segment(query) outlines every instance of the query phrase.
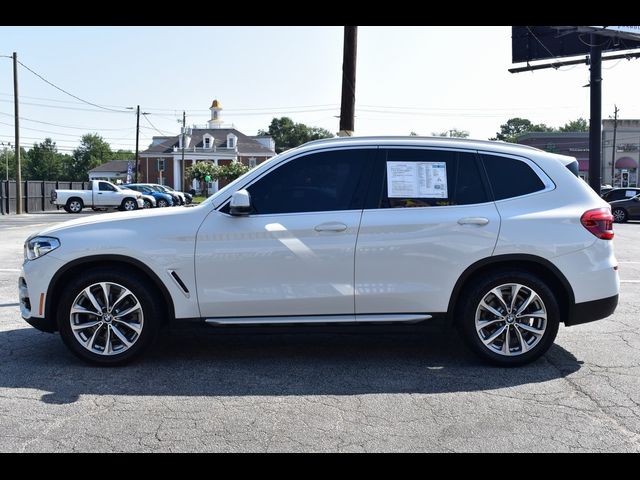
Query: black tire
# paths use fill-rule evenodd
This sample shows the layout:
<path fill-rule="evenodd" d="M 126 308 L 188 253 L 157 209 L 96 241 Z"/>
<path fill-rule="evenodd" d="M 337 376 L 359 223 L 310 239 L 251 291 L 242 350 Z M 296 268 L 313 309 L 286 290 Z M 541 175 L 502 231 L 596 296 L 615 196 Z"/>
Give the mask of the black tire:
<path fill-rule="evenodd" d="M 143 201 L 143 208 L 147 209 L 152 208 L 152 204 L 149 200 L 145 199 Z"/>
<path fill-rule="evenodd" d="M 132 211 L 138 209 L 138 206 L 136 200 L 132 198 L 125 198 L 122 202 L 120 208 L 121 211 Z"/>
<path fill-rule="evenodd" d="M 617 207 L 612 210 L 612 214 L 614 218 L 614 221 L 618 223 L 626 223 L 628 220 L 628 214 L 626 210 L 622 208 L 618 207 Z"/>
<path fill-rule="evenodd" d="M 63 342 L 74 354 L 83 360 L 99 366 L 112 366 L 123 365 L 136 359 L 151 345 L 164 321 L 163 313 L 157 301 L 158 294 L 149 286 L 149 281 L 138 274 L 113 268 L 100 268 L 85 274 L 79 275 L 66 285 L 57 307 L 57 323 Z M 104 317 L 100 318 L 96 315 L 76 314 L 85 316 L 71 318 L 71 308 L 85 289 L 101 282 L 105 282 L 124 287 L 132 293 L 133 297 L 128 297 L 115 304 L 124 309 L 138 301 L 142 317 L 140 334 L 113 319 L 107 324 Z M 104 323 L 94 330 L 90 327 L 79 331 L 78 335 L 96 337 L 91 349 L 81 344 L 71 326 L 72 321 L 84 322 L 92 321 L 93 317 Z M 117 354 L 118 338 L 111 326 L 116 327 L 121 335 L 128 335 L 132 345 Z M 116 347 L 110 346 L 115 353 L 107 355 L 99 352 L 101 340 L 104 346 L 108 345 L 106 339 L 112 336 Z M 104 304 L 104 296 L 99 288 L 94 286 L 92 290 L 95 294 L 94 298 L 100 303 Z M 109 295 L 118 296 L 122 291 L 112 286 Z M 120 341 L 120 347 L 124 348 L 125 344 Z M 113 312 L 118 312 L 115 305 Z M 99 330 L 96 335 L 90 335 Z"/>
<path fill-rule="evenodd" d="M 63 209 L 66 211 L 64 212 L 71 213 L 71 211 L 66 205 L 64 207 L 63 205 Z"/>
<path fill-rule="evenodd" d="M 522 365 L 536 360 L 550 348 L 556 337 L 560 321 L 560 310 L 555 295 L 544 281 L 532 273 L 514 269 L 497 271 L 477 279 L 473 284 L 468 286 L 462 294 L 462 301 L 456 320 L 459 329 L 466 344 L 482 359 L 496 365 L 508 367 Z M 516 297 L 515 308 L 510 312 L 499 306 L 497 307 L 498 313 L 505 313 L 505 320 L 496 322 L 487 327 L 476 330 L 476 313 L 488 320 L 498 318 L 479 305 L 482 300 L 495 299 L 495 305 L 501 305 L 496 296 L 490 293 L 493 289 L 515 283 L 524 287 Z M 546 322 L 536 324 L 536 329 L 544 324 L 544 334 L 536 335 L 520 328 L 522 324 L 528 325 L 526 321 L 520 322 L 507 313 L 515 313 L 519 306 L 524 304 L 523 300 L 528 297 L 530 292 L 535 292 L 541 303 L 535 299 L 522 311 L 529 314 L 534 310 L 540 311 L 540 305 L 546 310 Z M 493 334 L 498 332 L 504 325 L 506 333 L 497 337 L 488 347 L 480 337 L 485 335 L 485 341 L 490 339 Z M 512 356 L 498 353 L 496 342 L 499 346 L 502 339 L 502 350 L 506 352 L 506 346 L 513 344 L 509 351 Z M 510 289 L 506 286 L 502 292 L 509 295 Z M 531 322 L 544 322 L 540 317 Z M 510 341 L 504 341 L 505 336 L 509 336 Z M 522 345 L 521 339 L 525 340 L 526 346 Z"/>
<path fill-rule="evenodd" d="M 75 198 L 71 198 L 66 202 L 65 209 L 68 213 L 72 213 L 76 214 L 81 212 L 84 207 L 83 201 L 81 199 L 77 198 L 73 197 Z"/>
<path fill-rule="evenodd" d="M 168 206 L 168 202 L 164 199 L 160 198 L 162 199 L 157 200 L 157 207 L 162 208 L 166 207 Z"/>

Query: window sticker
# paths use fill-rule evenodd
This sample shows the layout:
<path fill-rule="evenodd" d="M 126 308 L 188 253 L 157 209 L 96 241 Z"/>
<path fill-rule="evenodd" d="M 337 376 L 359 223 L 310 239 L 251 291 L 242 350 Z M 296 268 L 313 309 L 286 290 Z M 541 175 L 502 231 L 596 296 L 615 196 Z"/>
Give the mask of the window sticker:
<path fill-rule="evenodd" d="M 446 166 L 446 162 L 409 162 L 387 161 L 387 185 L 389 198 L 448 198 Z"/>

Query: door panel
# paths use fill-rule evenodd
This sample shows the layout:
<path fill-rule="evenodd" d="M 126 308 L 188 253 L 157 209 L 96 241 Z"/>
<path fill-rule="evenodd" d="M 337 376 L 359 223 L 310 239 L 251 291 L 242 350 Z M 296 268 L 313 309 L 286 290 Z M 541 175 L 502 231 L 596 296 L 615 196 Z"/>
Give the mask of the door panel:
<path fill-rule="evenodd" d="M 207 217 L 198 234 L 196 252 L 196 268 L 200 309 L 203 317 L 247 317 L 299 315 L 354 315 L 354 260 L 356 239 L 375 149 L 328 149 L 286 160 L 246 187 L 250 195 L 252 204 L 252 215 L 241 217 L 228 215 L 228 204 Z"/>
<path fill-rule="evenodd" d="M 214 211 L 205 221 L 198 234 L 196 253 L 196 271 L 200 309 L 202 317 L 354 314 L 353 287 L 353 268 L 355 241 L 362 210 L 352 211 L 308 213 L 278 215 L 261 215 L 246 217 L 234 217 Z M 316 226 L 341 224 L 347 227 L 339 231 L 327 230 L 316 231 Z"/>
<path fill-rule="evenodd" d="M 363 214 L 356 247 L 355 276 L 355 301 L 357 314 L 378 313 L 433 313 L 446 312 L 451 292 L 460 275 L 469 265 L 492 254 L 496 243 L 500 225 L 500 218 L 494 202 L 490 201 L 487 184 L 475 152 L 428 148 L 389 148 L 380 150 L 371 182 L 370 194 Z"/>
<path fill-rule="evenodd" d="M 446 312 L 450 295 L 456 282 L 463 271 L 474 262 L 491 255 L 495 246 L 501 220 L 493 202 L 477 205 L 421 208 L 364 210 L 357 242 L 355 267 L 356 313 L 377 313 Z M 482 218 L 488 220 L 487 224 L 459 223 L 461 218 Z"/>

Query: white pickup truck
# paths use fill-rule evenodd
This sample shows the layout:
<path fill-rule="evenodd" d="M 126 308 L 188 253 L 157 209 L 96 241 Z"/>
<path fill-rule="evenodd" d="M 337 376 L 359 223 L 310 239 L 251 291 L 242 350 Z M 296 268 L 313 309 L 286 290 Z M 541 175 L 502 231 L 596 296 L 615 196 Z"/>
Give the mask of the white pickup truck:
<path fill-rule="evenodd" d="M 119 209 L 128 211 L 143 208 L 144 204 L 141 193 L 135 191 L 122 189 L 108 181 L 96 180 L 90 182 L 90 189 L 84 190 L 55 190 L 51 192 L 51 196 L 50 203 L 61 206 L 69 213 L 80 213 L 84 207 L 100 208 L 111 207 L 118 207 Z"/>

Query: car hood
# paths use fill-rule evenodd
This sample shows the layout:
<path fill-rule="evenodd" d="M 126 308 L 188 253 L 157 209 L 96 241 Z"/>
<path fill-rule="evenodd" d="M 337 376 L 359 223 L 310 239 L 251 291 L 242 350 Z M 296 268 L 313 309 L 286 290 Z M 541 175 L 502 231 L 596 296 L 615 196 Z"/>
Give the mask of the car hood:
<path fill-rule="evenodd" d="M 148 224 L 160 225 L 165 224 L 170 225 L 175 222 L 179 222 L 184 216 L 197 215 L 201 215 L 204 219 L 210 208 L 194 207 L 175 209 L 144 209 L 128 212 L 117 212 L 92 215 L 78 219 L 71 220 L 46 228 L 38 233 L 38 235 L 49 235 L 53 236 L 66 231 L 90 228 L 94 226 L 104 226 L 107 224 L 119 224 L 116 226 L 124 228 L 129 227 L 134 229 L 138 228 L 143 224 L 150 225 Z M 140 234 L 144 236 L 147 232 L 140 228 Z"/>

